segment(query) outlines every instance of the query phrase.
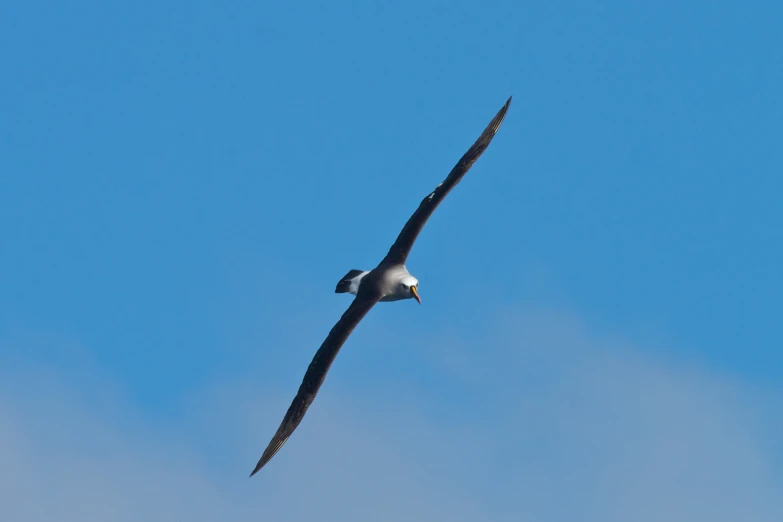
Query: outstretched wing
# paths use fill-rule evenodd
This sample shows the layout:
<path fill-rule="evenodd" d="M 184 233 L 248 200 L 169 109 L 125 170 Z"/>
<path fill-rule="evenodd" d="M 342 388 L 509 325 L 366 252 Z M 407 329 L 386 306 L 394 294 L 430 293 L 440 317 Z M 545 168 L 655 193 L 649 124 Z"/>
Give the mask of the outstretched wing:
<path fill-rule="evenodd" d="M 478 139 L 462 157 L 443 182 L 436 187 L 421 203 L 404 227 L 382 262 L 388 264 L 404 264 L 416 239 L 427 221 L 435 209 L 452 189 L 463 177 L 488 146 L 502 123 L 511 101 L 511 96 L 492 120 Z"/>
<path fill-rule="evenodd" d="M 257 472 L 276 454 L 298 426 L 325 379 L 327 373 L 343 344 L 357 325 L 379 299 L 371 296 L 361 295 L 354 299 L 351 304 L 330 332 L 315 355 L 305 374 L 301 385 L 280 426 L 265 450 L 252 473 L 251 477 Z"/>

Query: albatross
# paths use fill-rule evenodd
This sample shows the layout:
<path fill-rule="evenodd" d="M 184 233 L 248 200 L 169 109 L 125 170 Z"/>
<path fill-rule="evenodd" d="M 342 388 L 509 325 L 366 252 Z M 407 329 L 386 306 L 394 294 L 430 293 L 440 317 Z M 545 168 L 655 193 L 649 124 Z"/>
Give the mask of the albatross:
<path fill-rule="evenodd" d="M 335 293 L 351 293 L 356 297 L 329 333 L 316 353 L 305 374 L 298 391 L 280 425 L 251 474 L 251 477 L 267 464 L 286 442 L 300 423 L 323 383 L 329 369 L 341 348 L 357 325 L 376 303 L 409 299 L 414 299 L 421 305 L 418 280 L 408 272 L 405 263 L 414 243 L 429 217 L 446 196 L 460 181 L 489 145 L 502 123 L 511 102 L 511 96 L 491 121 L 481 135 L 457 163 L 443 182 L 425 197 L 403 228 L 393 245 L 378 266 L 370 271 L 350 270 L 337 284 Z"/>

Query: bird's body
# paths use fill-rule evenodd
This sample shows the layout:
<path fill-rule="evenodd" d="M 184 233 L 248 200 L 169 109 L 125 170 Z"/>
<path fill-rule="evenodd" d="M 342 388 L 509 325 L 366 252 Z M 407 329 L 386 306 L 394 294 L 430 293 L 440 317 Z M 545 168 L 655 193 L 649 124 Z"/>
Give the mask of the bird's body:
<path fill-rule="evenodd" d="M 275 455 L 297 427 L 313 400 L 338 352 L 354 328 L 376 303 L 412 299 L 421 303 L 418 291 L 418 280 L 409 273 L 405 265 L 412 246 L 430 215 L 451 190 L 458 183 L 488 146 L 501 124 L 511 101 L 510 97 L 478 139 L 463 156 L 444 181 L 437 186 L 434 191 L 424 198 L 417 209 L 408 221 L 387 254 L 377 267 L 370 271 L 352 269 L 337 283 L 335 293 L 350 293 L 356 297 L 319 348 L 308 368 L 299 389 L 282 422 L 250 476 L 259 470 Z"/>
<path fill-rule="evenodd" d="M 380 265 L 372 271 L 352 271 L 338 283 L 335 293 L 349 293 L 356 296 L 367 275 L 372 273 L 378 276 L 367 279 L 368 284 L 378 285 L 377 291 L 382 295 L 379 302 L 387 302 L 415 298 L 411 293 L 411 288 L 417 288 L 418 280 L 409 273 L 404 265 L 398 265 L 384 266 Z"/>

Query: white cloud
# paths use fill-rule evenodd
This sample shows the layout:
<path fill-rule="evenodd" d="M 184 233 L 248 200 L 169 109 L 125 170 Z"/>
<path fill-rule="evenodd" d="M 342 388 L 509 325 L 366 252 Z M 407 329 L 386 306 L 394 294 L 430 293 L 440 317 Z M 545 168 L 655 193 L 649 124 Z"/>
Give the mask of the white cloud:
<path fill-rule="evenodd" d="M 473 335 L 431 331 L 417 348 L 431 360 L 427 380 L 402 380 L 385 374 L 374 387 L 358 390 L 346 380 L 330 379 L 301 427 L 273 462 L 252 480 L 246 477 L 288 403 L 292 390 L 268 390 L 248 381 L 215 384 L 192 399 L 188 415 L 166 422 L 144 416 L 107 383 L 81 378 L 77 382 L 62 375 L 25 372 L 12 379 L 6 368 L 0 388 L 0 519 L 18 521 L 227 520 L 253 518 L 286 521 L 318 517 L 343 520 L 391 520 L 690 521 L 783 520 L 782 479 L 771 463 L 776 451 L 762 414 L 771 407 L 766 398 L 743 382 L 715 375 L 698 364 L 660 359 L 630 343 L 593 334 L 570 318 L 525 313 L 508 315 Z"/>

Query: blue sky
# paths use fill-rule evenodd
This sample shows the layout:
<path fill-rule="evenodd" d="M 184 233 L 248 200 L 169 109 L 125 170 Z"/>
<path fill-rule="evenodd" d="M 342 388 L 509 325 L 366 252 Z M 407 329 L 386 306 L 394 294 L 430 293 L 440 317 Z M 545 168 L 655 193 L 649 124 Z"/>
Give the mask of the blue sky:
<path fill-rule="evenodd" d="M 780 141 L 783 131 L 781 6 L 775 2 L 656 2 L 413 2 L 381 3 L 41 2 L 0 6 L 0 342 L 0 458 L 8 463 L 0 514 L 12 520 L 102 520 L 121 512 L 128 520 L 259 516 L 300 521 L 313 511 L 345 520 L 375 518 L 534 520 L 658 520 L 779 520 L 783 513 L 783 428 L 778 418 L 783 399 L 783 218 Z M 372 311 L 345 345 L 308 416 L 287 445 L 256 478 L 246 477 L 277 426 L 315 350 L 351 299 L 333 294 L 334 283 L 349 269 L 375 267 L 421 198 L 440 182 L 510 94 L 515 100 L 493 144 L 427 224 L 407 264 L 419 279 L 423 303 L 382 304 Z"/>

